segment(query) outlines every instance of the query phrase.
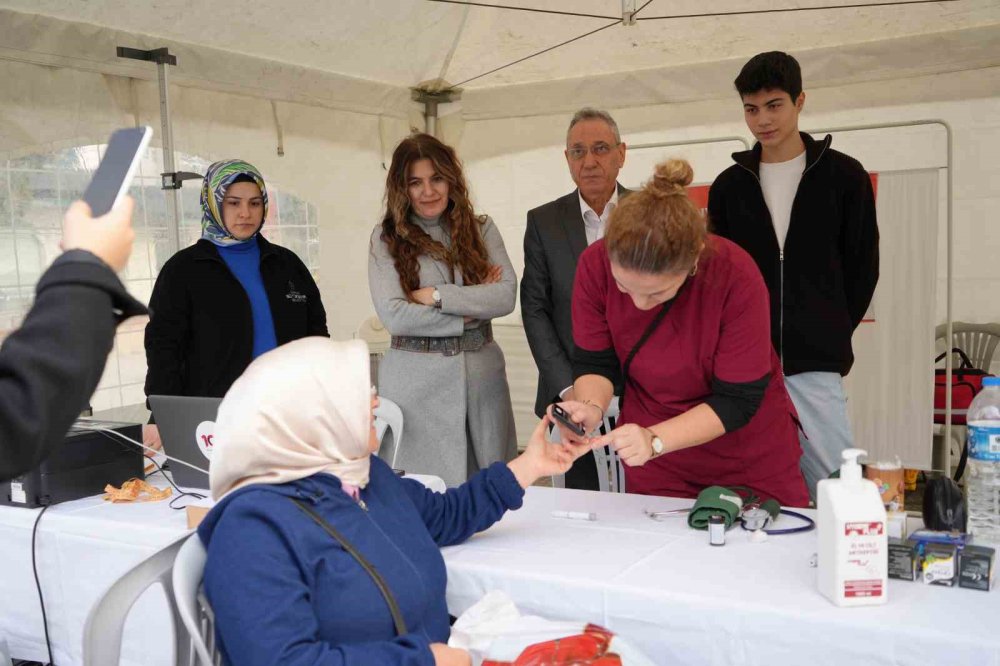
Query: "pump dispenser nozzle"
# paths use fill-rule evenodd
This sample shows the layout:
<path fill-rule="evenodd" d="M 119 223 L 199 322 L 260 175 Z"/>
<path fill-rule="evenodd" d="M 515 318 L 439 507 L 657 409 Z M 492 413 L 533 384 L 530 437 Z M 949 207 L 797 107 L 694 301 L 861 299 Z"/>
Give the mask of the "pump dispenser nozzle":
<path fill-rule="evenodd" d="M 858 481 L 862 479 L 861 468 L 858 459 L 861 456 L 867 456 L 867 451 L 855 448 L 844 449 L 842 453 L 843 461 L 840 470 L 840 479 L 847 481 Z"/>

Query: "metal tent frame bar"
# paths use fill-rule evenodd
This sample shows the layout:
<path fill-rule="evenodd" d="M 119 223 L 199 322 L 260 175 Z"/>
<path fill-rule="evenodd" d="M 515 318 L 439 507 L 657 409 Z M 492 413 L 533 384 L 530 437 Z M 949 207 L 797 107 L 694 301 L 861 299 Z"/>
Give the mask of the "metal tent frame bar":
<path fill-rule="evenodd" d="M 179 231 L 180 221 L 179 189 L 184 178 L 179 178 L 175 168 L 172 123 L 169 100 L 168 66 L 176 66 L 177 62 L 176 56 L 170 54 L 167 48 L 144 50 L 118 46 L 117 57 L 152 62 L 156 64 L 157 72 L 161 130 L 161 141 L 164 173 L 161 174 L 161 189 L 165 190 L 165 197 L 169 217 L 172 221 L 168 235 L 171 254 L 175 253 L 181 248 Z M 189 178 L 198 174 L 186 174 Z"/>

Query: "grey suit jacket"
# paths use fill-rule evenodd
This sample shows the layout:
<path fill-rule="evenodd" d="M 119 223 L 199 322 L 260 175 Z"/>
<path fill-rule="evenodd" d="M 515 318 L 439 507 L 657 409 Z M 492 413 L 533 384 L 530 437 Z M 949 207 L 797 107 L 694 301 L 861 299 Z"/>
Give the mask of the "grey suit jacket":
<path fill-rule="evenodd" d="M 586 230 L 580 208 L 578 190 L 529 211 L 524 240 L 525 265 L 520 288 L 522 319 L 527 339 L 539 373 L 535 407 L 536 415 L 541 416 L 554 397 L 573 382 L 571 359 L 573 347 L 571 304 L 575 272 L 580 255 L 587 246 Z M 618 184 L 619 199 L 631 193 Z"/>

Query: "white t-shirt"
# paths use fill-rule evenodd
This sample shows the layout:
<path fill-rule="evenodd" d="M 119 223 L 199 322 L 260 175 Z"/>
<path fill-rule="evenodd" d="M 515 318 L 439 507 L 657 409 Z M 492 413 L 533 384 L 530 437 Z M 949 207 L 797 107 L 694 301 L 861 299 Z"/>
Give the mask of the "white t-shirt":
<path fill-rule="evenodd" d="M 788 161 L 775 163 L 760 162 L 760 179 L 764 198 L 772 219 L 779 246 L 783 250 L 790 222 L 790 217 L 793 203 L 801 177 L 806 165 L 806 155 L 804 150 L 800 155 Z"/>

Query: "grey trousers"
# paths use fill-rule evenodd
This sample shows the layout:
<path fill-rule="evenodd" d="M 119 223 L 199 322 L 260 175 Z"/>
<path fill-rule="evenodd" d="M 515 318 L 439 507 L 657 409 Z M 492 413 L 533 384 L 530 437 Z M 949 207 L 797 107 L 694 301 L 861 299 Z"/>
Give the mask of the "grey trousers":
<path fill-rule="evenodd" d="M 842 464 L 842 450 L 853 447 L 853 437 L 848 417 L 842 378 L 838 373 L 824 372 L 808 372 L 785 377 L 786 388 L 798 413 L 805 435 L 799 433 L 803 452 L 800 465 L 811 498 L 815 500 L 818 481 L 826 478 Z"/>

